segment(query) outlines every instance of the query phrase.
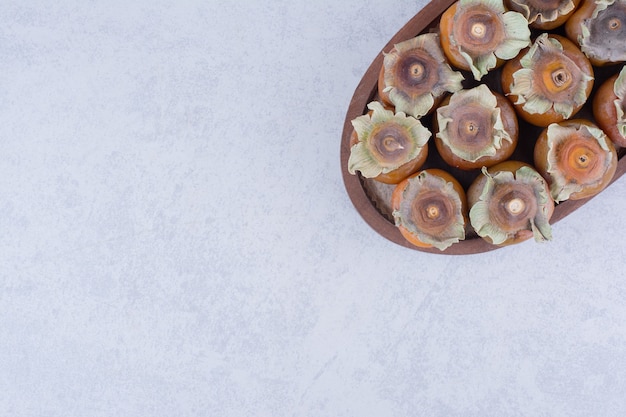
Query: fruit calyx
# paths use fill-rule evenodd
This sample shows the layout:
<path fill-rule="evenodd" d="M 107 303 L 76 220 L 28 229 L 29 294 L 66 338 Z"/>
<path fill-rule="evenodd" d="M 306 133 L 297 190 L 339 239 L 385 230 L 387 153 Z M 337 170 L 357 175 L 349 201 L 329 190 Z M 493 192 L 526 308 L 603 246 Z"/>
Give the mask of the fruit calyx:
<path fill-rule="evenodd" d="M 556 21 L 559 17 L 567 15 L 575 10 L 575 3 L 571 0 L 551 0 L 547 1 L 543 0 L 511 0 L 514 6 L 515 10 L 519 11 L 528 20 L 529 24 L 544 25 Z"/>
<path fill-rule="evenodd" d="M 465 220 L 462 200 L 452 183 L 439 176 L 431 174 L 426 170 L 409 178 L 403 192 L 403 197 L 399 206 L 393 213 L 396 226 L 402 227 L 415 236 L 422 242 L 443 251 L 453 244 L 465 239 Z"/>
<path fill-rule="evenodd" d="M 620 134 L 624 137 L 626 137 L 626 113 L 625 109 L 626 105 L 626 66 L 623 66 L 617 78 L 614 83 L 613 90 L 617 99 L 614 100 L 614 104 L 616 109 L 617 121 L 616 121 L 618 130 Z"/>
<path fill-rule="evenodd" d="M 456 12 L 454 16 L 454 23 L 450 40 L 451 46 L 457 48 L 469 66 L 475 79 L 479 80 L 491 70 L 497 66 L 498 59 L 505 60 L 512 59 L 524 48 L 530 44 L 530 31 L 527 21 L 522 14 L 514 11 L 507 11 L 501 0 L 459 0 Z"/>
<path fill-rule="evenodd" d="M 581 33 L 578 40 L 581 50 L 588 58 L 596 60 L 603 63 L 619 62 L 626 61 L 626 2 L 622 0 L 595 0 L 595 7 L 590 17 L 582 20 L 581 27 Z"/>
<path fill-rule="evenodd" d="M 352 175 L 359 171 L 363 177 L 374 178 L 381 174 L 386 174 L 399 168 L 406 163 L 416 158 L 431 136 L 431 132 L 417 119 L 401 112 L 395 113 L 384 108 L 380 102 L 372 102 L 367 105 L 371 113 L 356 118 L 351 121 L 359 140 L 351 148 L 348 163 L 348 170 Z"/>
<path fill-rule="evenodd" d="M 536 241 L 546 241 L 552 238 L 548 207 L 551 199 L 546 190 L 545 180 L 533 169 L 528 166 L 522 166 L 514 172 L 506 171 L 497 171 L 491 174 L 484 167 L 482 171 L 487 178 L 483 189 L 477 202 L 471 207 L 469 215 L 472 224 L 478 235 L 489 240 L 496 245 L 504 244 L 520 233 L 531 233 Z"/>
<path fill-rule="evenodd" d="M 462 90 L 453 94 L 448 104 L 437 109 L 437 121 L 439 129 L 436 135 L 457 157 L 473 162 L 485 156 L 493 156 L 501 147 L 504 140 L 512 142 L 512 138 L 506 130 L 501 117 L 501 112 L 497 105 L 497 99 L 485 84 L 472 89 Z"/>
<path fill-rule="evenodd" d="M 403 112 L 414 117 L 418 118 L 426 114 L 433 108 L 436 99 L 448 92 L 455 92 L 462 88 L 463 75 L 450 67 L 441 48 L 438 35 L 430 32 L 396 44 L 392 50 L 384 55 L 383 65 L 384 75 L 384 93 L 388 95 L 390 102 L 394 105 L 397 112 Z"/>

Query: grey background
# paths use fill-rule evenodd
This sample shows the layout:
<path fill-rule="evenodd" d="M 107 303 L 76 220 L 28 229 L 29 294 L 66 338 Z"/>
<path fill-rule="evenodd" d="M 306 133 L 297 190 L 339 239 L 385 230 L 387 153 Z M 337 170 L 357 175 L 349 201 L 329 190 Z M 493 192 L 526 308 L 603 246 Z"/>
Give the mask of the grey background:
<path fill-rule="evenodd" d="M 623 232 L 626 222 L 623 178 L 553 228 L 554 241 L 541 245 L 531 242 L 485 254 L 459 257 L 424 254 L 394 245 L 369 228 L 352 206 L 340 178 L 339 145 L 346 110 L 355 87 L 378 51 L 426 1 L 196 1 L 3 1 L 0 12 L 0 415 L 15 416 L 621 416 L 626 415 L 626 322 Z"/>

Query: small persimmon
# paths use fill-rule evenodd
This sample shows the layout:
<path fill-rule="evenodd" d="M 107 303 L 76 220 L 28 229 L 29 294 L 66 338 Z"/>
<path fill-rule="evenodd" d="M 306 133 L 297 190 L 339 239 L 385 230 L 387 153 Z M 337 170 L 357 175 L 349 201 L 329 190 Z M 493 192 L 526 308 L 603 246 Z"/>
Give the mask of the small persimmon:
<path fill-rule="evenodd" d="M 401 182 L 394 189 L 391 200 L 395 223 L 403 237 L 410 243 L 418 247 L 425 248 L 434 247 L 442 251 L 453 244 L 465 239 L 465 233 L 467 221 L 467 202 L 464 190 L 458 181 L 448 172 L 438 169 L 426 169 L 412 175 Z"/>
<path fill-rule="evenodd" d="M 363 177 L 373 179 L 383 183 L 396 184 L 417 170 L 425 163 L 428 152 L 427 143 L 432 133 L 417 119 L 400 112 L 396 113 L 387 109 L 379 102 L 368 103 L 369 113 L 351 120 L 355 131 L 351 136 L 350 153 L 348 164 L 348 171 L 354 176 L 358 170 Z"/>
<path fill-rule="evenodd" d="M 568 38 L 579 46 L 581 50 L 595 66 L 602 66 L 626 61 L 626 0 L 585 0 L 565 24 L 565 31 Z"/>
<path fill-rule="evenodd" d="M 590 62 L 574 43 L 564 37 L 553 34 L 543 33 L 534 42 L 531 47 L 522 52 L 503 66 L 501 76 L 501 84 L 504 93 L 512 102 L 519 116 L 529 123 L 542 127 L 571 118 L 581 109 L 589 97 L 593 88 L 594 72 Z"/>
<path fill-rule="evenodd" d="M 509 160 L 488 168 L 483 168 L 483 175 L 479 175 L 471 184 L 467 192 L 468 203 L 470 208 L 469 216 L 472 227 L 481 238 L 494 245 L 503 246 L 519 243 L 534 237 L 536 241 L 551 240 L 551 227 L 549 222 L 554 210 L 554 202 L 550 195 L 547 183 L 531 165 L 519 161 Z"/>
<path fill-rule="evenodd" d="M 530 44 L 530 31 L 527 21 L 522 14 L 506 9 L 502 0 L 459 0 L 454 3 L 442 14 L 439 26 L 442 48 L 448 59 L 455 67 L 472 72 L 475 79 L 479 80 L 491 70 L 500 66 L 507 60 L 513 58 L 524 48 Z"/>
<path fill-rule="evenodd" d="M 597 124 L 609 137 L 614 144 L 621 147 L 626 147 L 626 65 L 619 73 L 609 78 L 602 83 L 595 93 L 592 103 L 593 114 Z"/>
<path fill-rule="evenodd" d="M 616 171 L 618 161 L 616 151 L 611 141 L 603 131 L 587 119 L 574 119 L 552 124 L 542 131 L 536 142 L 534 150 L 534 164 L 539 173 L 548 181 L 552 198 L 557 202 L 570 199 L 575 200 L 590 197 L 600 192 L 608 185 Z"/>
<path fill-rule="evenodd" d="M 440 156 L 448 165 L 465 170 L 479 169 L 484 166 L 488 167 L 508 159 L 514 151 L 518 140 L 518 122 L 514 108 L 506 98 L 483 84 L 471 89 L 459 91 L 447 98 L 438 109 L 434 119 L 435 143 Z"/>

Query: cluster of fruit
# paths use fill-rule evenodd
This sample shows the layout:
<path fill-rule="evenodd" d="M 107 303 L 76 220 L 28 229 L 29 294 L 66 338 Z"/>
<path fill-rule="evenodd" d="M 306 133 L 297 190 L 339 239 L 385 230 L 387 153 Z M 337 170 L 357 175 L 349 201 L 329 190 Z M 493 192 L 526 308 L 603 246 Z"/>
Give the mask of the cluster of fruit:
<path fill-rule="evenodd" d="M 586 198 L 601 192 L 614 176 L 618 162 L 616 148 L 626 147 L 626 38 L 622 23 L 626 17 L 626 0 L 551 0 L 459 0 L 443 12 L 435 30 L 398 43 L 386 53 L 380 70 L 376 100 L 368 104 L 368 113 L 353 119 L 348 168 L 350 173 L 395 186 L 391 200 L 394 222 L 406 240 L 419 247 L 433 247 L 443 250 L 464 239 L 470 227 L 479 236 L 494 245 L 508 245 L 534 237 L 536 241 L 551 240 L 550 220 L 556 204 L 565 200 Z M 533 141 L 533 157 L 530 163 L 512 157 L 520 141 Z M 445 168 L 425 168 L 431 137 Z M 478 172 L 470 185 L 465 189 L 451 173 L 458 170 Z M 594 89 L 594 70 L 615 66 L 614 73 Z M 536 137 L 520 137 L 520 123 L 541 129 Z M 592 103 L 592 117 L 582 117 L 578 114 L 586 103 Z"/>

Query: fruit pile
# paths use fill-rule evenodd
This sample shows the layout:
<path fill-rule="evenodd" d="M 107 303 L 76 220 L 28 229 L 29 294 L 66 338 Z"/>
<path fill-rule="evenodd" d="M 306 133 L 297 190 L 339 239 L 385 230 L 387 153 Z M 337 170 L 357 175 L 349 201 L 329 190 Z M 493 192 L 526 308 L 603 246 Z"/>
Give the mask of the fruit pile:
<path fill-rule="evenodd" d="M 626 146 L 626 37 L 622 22 L 626 22 L 626 0 L 526 0 L 459 0 L 443 12 L 434 30 L 403 41 L 385 53 L 378 79 L 378 94 L 367 106 L 367 113 L 353 119 L 348 171 L 371 181 L 394 185 L 390 203 L 394 223 L 407 241 L 419 247 L 444 250 L 474 233 L 491 244 L 499 246 L 513 244 L 533 238 L 537 241 L 551 240 L 550 218 L 559 202 L 591 197 L 604 189 L 614 176 L 618 161 L 616 150 Z M 516 149 L 531 146 L 531 160 L 523 161 Z M 471 183 L 462 185 L 458 173 L 470 173 Z M 605 80 L 594 88 L 596 72 L 603 72 Z"/>

